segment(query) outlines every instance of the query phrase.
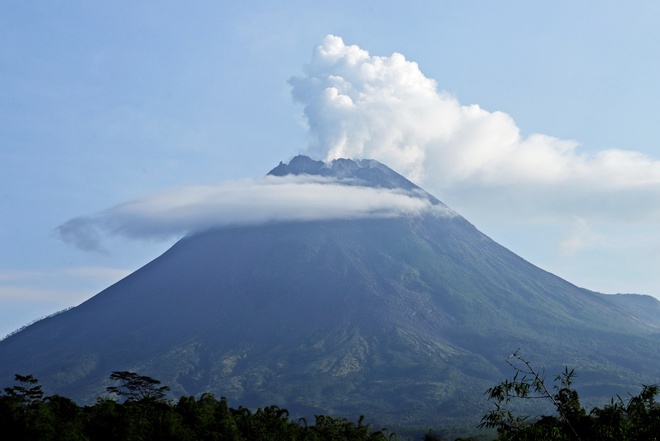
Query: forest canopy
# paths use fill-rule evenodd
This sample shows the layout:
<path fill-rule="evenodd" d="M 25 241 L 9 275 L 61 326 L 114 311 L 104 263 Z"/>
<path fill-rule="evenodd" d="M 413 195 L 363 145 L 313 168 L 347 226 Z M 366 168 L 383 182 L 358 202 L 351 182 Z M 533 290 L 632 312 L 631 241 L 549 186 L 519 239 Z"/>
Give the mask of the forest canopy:
<path fill-rule="evenodd" d="M 399 439 L 435 441 L 448 439 L 427 428 L 426 434 L 400 437 L 386 429 L 373 430 L 363 416 L 354 421 L 327 415 L 315 415 L 313 423 L 301 418 L 294 422 L 287 409 L 274 405 L 254 410 L 243 407 L 231 408 L 224 397 L 218 399 L 208 392 L 199 397 L 183 396 L 176 400 L 167 400 L 168 387 L 150 377 L 127 371 L 116 371 L 109 376 L 115 384 L 106 388 L 111 397 L 98 397 L 94 405 L 80 406 L 71 399 L 57 395 L 45 396 L 38 380 L 31 375 L 15 375 L 16 384 L 0 393 L 0 424 L 4 439 L 51 441 L 108 441 L 112 440 L 215 441 L 391 441 Z M 494 408 L 482 418 L 480 427 L 487 430 L 476 436 L 481 439 L 520 441 L 537 440 L 584 441 L 589 440 L 617 441 L 638 440 L 660 440 L 660 404 L 655 400 L 660 392 L 658 385 L 644 385 L 639 395 L 623 398 L 616 396 L 608 404 L 586 411 L 573 385 L 574 371 L 567 368 L 550 382 L 525 359 L 515 353 L 508 358 L 515 373 L 512 379 L 507 379 L 485 391 Z M 510 407 L 515 400 L 546 400 L 554 409 L 554 414 L 538 416 L 518 415 Z"/>

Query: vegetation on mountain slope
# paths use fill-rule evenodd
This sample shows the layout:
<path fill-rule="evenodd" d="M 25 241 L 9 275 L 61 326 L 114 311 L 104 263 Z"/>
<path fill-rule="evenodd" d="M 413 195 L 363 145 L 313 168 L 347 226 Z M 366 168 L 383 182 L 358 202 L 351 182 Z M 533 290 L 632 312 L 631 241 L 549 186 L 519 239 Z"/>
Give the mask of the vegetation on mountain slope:
<path fill-rule="evenodd" d="M 586 406 L 599 405 L 610 397 L 656 381 L 660 359 L 660 301 L 649 296 L 605 295 L 580 288 L 531 264 L 487 237 L 460 215 L 444 210 L 419 216 L 272 223 L 226 227 L 187 236 L 155 260 L 75 308 L 37 322 L 0 341 L 0 384 L 10 384 L 16 372 L 29 372 L 44 381 L 44 390 L 90 405 L 106 390 L 108 372 L 127 370 L 146 372 L 168 385 L 177 397 L 209 392 L 251 408 L 273 402 L 287 408 L 295 418 L 324 414 L 342 415 L 354 421 L 362 412 L 388 426 L 394 423 L 416 427 L 439 421 L 446 425 L 462 425 L 477 419 L 489 409 L 482 392 L 504 376 L 501 360 L 515 347 L 525 347 L 529 355 L 553 372 L 568 364 L 582 373 L 577 383 Z M 299 156 L 270 173 L 280 175 L 312 174 L 341 183 L 410 192 L 441 208 L 441 202 L 382 164 L 371 161 L 335 160 L 331 165 Z"/>
<path fill-rule="evenodd" d="M 252 408 L 267 403 L 279 403 L 297 417 L 325 414 L 343 415 L 353 420 L 363 412 L 387 425 L 402 421 L 412 425 L 428 424 L 441 414 L 444 424 L 462 425 L 489 410 L 481 394 L 503 376 L 501 359 L 514 347 L 524 347 L 535 360 L 554 372 L 562 368 L 557 359 L 580 370 L 579 386 L 586 404 L 596 405 L 639 384 L 654 383 L 660 358 L 660 337 L 641 320 L 627 320 L 622 306 L 608 303 L 609 297 L 583 290 L 539 269 L 493 243 L 462 219 L 388 219 L 359 222 L 332 222 L 236 228 L 210 232 L 182 240 L 163 256 L 80 306 L 37 323 L 0 342 L 0 384 L 9 384 L 15 372 L 30 372 L 43 381 L 45 392 L 70 397 L 80 403 L 92 404 L 107 385 L 107 373 L 117 370 L 143 371 L 167 384 L 178 397 L 209 392 Z"/>

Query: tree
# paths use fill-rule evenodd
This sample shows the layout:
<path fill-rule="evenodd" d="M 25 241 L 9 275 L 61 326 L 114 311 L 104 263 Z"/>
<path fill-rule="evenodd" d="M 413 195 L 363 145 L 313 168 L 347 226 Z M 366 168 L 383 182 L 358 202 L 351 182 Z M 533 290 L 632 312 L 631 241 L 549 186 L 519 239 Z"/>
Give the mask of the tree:
<path fill-rule="evenodd" d="M 498 440 L 568 440 L 573 441 L 598 440 L 605 441 L 660 440 L 660 403 L 654 401 L 659 392 L 658 386 L 644 386 L 640 394 L 636 396 L 632 396 L 626 401 L 619 397 L 601 408 L 596 407 L 587 413 L 580 402 L 578 393 L 573 387 L 574 370 L 565 368 L 563 373 L 555 377 L 554 385 L 550 388 L 546 385 L 545 374 L 534 369 L 529 362 L 519 355 L 517 351 L 506 360 L 516 372 L 511 381 L 507 380 L 487 390 L 488 399 L 494 401 L 496 407 L 483 417 L 479 427 L 497 428 Z M 556 415 L 544 415 L 539 417 L 517 416 L 507 406 L 513 398 L 522 400 L 539 399 L 549 402 L 556 411 Z"/>
<path fill-rule="evenodd" d="M 394 441 L 397 435 L 388 433 L 386 429 L 372 432 L 361 416 L 356 423 L 341 418 L 317 415 L 315 425 L 309 426 L 301 419 L 298 423 L 291 421 L 288 410 L 274 405 L 252 411 L 241 406 L 237 409 L 230 408 L 224 397 L 217 401 L 212 394 L 203 394 L 198 400 L 194 397 L 181 397 L 177 403 L 163 400 L 168 389 L 152 378 L 125 371 L 112 372 L 111 379 L 119 383 L 106 389 L 124 398 L 123 403 L 100 396 L 94 405 L 81 407 L 69 398 L 56 395 L 44 397 L 38 382 L 31 375 L 17 376 L 18 386 L 5 388 L 0 397 L 0 425 L 2 429 L 3 439 L 27 441 L 75 441 L 150 440 L 169 441 L 277 441 L 281 440 L 302 441 Z"/>
<path fill-rule="evenodd" d="M 109 392 L 113 393 L 126 399 L 126 401 L 149 401 L 153 402 L 164 401 L 167 392 L 171 389 L 167 386 L 159 386 L 161 382 L 150 377 L 146 376 L 142 376 L 130 371 L 115 371 L 110 375 L 110 379 L 119 382 L 119 386 L 110 386 L 105 389 Z"/>
<path fill-rule="evenodd" d="M 8 387 L 4 388 L 5 394 L 15 400 L 23 406 L 28 407 L 42 400 L 44 394 L 41 385 L 38 384 L 38 380 L 33 377 L 33 375 L 25 375 L 15 374 L 15 380 L 20 384 L 10 388 Z"/>
<path fill-rule="evenodd" d="M 498 385 L 487 390 L 488 399 L 496 402 L 496 408 L 483 417 L 481 422 L 480 427 L 496 428 L 501 439 L 535 439 L 540 436 L 546 439 L 572 439 L 581 440 L 576 427 L 579 426 L 586 413 L 582 407 L 577 393 L 572 387 L 572 380 L 575 375 L 574 370 L 565 369 L 563 373 L 555 377 L 554 393 L 550 391 L 546 385 L 545 374 L 534 369 L 529 362 L 519 355 L 517 351 L 508 357 L 507 362 L 515 371 L 512 381 L 506 380 Z M 550 402 L 559 416 L 543 416 L 536 421 L 530 422 L 530 417 L 514 416 L 510 410 L 502 406 L 509 404 L 512 398 L 527 399 L 541 399 Z"/>
<path fill-rule="evenodd" d="M 31 375 L 22 375 L 16 374 L 15 378 L 19 385 L 4 388 L 4 394 L 0 396 L 0 422 L 4 437 L 8 434 L 23 441 L 40 440 L 72 440 L 85 439 L 82 435 L 83 427 L 80 409 L 78 405 L 70 399 L 56 395 L 43 398 L 44 394 L 38 380 Z"/>

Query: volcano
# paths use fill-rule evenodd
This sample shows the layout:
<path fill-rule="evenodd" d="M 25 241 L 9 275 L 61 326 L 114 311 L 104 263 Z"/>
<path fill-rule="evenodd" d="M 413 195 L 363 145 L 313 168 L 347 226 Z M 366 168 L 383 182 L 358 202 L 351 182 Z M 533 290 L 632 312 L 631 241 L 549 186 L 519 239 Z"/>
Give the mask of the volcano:
<path fill-rule="evenodd" d="M 443 210 L 412 216 L 269 223 L 259 225 L 222 227 L 186 236 L 155 260 L 76 307 L 37 322 L 0 341 L 0 381 L 3 386 L 12 384 L 14 373 L 35 375 L 48 393 L 63 395 L 87 404 L 104 394 L 110 372 L 127 369 L 156 378 L 170 387 L 174 397 L 209 392 L 247 408 L 277 404 L 302 417 L 322 413 L 350 417 L 366 415 L 375 420 L 400 424 L 477 423 L 486 408 L 484 390 L 511 375 L 505 357 L 516 350 L 553 375 L 567 366 L 575 368 L 583 400 L 597 402 L 659 381 L 660 369 L 660 302 L 646 295 L 604 295 L 574 285 L 531 264 L 479 232 L 470 222 L 400 175 L 377 161 L 341 159 L 327 163 L 299 156 L 272 169 L 270 176 L 316 175 L 344 185 L 392 189 L 424 199 Z"/>

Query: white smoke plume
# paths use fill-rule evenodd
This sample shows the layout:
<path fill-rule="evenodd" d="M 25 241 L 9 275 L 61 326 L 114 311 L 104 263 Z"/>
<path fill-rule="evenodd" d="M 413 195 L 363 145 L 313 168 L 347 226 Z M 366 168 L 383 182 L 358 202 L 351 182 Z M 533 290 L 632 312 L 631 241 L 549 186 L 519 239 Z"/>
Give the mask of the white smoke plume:
<path fill-rule="evenodd" d="M 496 205 L 516 206 L 518 210 L 553 216 L 567 214 L 592 219 L 599 216 L 629 220 L 643 219 L 657 221 L 660 213 L 655 202 L 660 198 L 660 161 L 634 151 L 610 149 L 591 154 L 581 153 L 577 142 L 540 134 L 522 136 L 513 118 L 506 113 L 486 111 L 477 105 L 462 105 L 455 97 L 439 90 L 435 81 L 423 75 L 417 64 L 396 53 L 389 56 L 374 56 L 355 45 L 346 45 L 341 38 L 329 34 L 315 50 L 310 63 L 304 67 L 304 75 L 290 78 L 294 99 L 302 104 L 310 135 L 309 155 L 329 160 L 341 157 L 376 159 L 405 175 L 450 204 L 457 200 Z"/>
<path fill-rule="evenodd" d="M 501 212 L 529 219 L 580 219 L 580 229 L 570 228 L 570 234 L 558 245 L 563 253 L 571 255 L 610 236 L 593 229 L 599 221 L 645 222 L 646 227 L 656 225 L 660 219 L 660 161 L 634 151 L 610 149 L 594 153 L 581 153 L 577 142 L 540 134 L 522 136 L 513 118 L 505 113 L 487 111 L 476 105 L 463 105 L 450 94 L 439 90 L 436 82 L 423 74 L 417 64 L 396 53 L 388 57 L 374 56 L 355 45 L 346 45 L 341 38 L 330 35 L 315 50 L 302 75 L 290 79 L 294 99 L 303 105 L 310 135 L 309 155 L 326 161 L 338 158 L 375 159 L 403 174 L 464 214 L 464 207 L 478 207 L 482 214 Z M 332 184 L 313 178 L 288 177 L 184 188 L 116 206 L 102 212 L 69 220 L 56 229 L 63 239 L 84 249 L 101 249 L 104 236 L 152 238 L 172 238 L 216 226 L 261 223 L 275 221 L 356 218 L 420 213 L 440 209 L 424 200 L 394 191 Z"/>

